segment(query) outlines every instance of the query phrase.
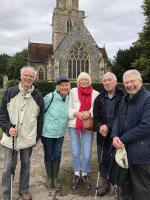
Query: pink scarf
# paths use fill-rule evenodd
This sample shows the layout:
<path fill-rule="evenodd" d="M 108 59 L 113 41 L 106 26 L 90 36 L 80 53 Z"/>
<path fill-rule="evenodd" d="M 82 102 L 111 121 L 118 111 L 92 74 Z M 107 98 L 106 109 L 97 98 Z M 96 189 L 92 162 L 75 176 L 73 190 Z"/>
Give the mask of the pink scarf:
<path fill-rule="evenodd" d="M 92 86 L 90 86 L 86 88 L 83 89 L 80 85 L 78 88 L 78 96 L 81 104 L 80 107 L 79 112 L 85 111 L 89 111 L 91 107 L 92 96 L 92 92 L 93 90 Z M 78 118 L 77 117 L 76 123 L 77 133 L 80 134 L 82 132 L 83 128 L 83 120 L 82 120 Z"/>

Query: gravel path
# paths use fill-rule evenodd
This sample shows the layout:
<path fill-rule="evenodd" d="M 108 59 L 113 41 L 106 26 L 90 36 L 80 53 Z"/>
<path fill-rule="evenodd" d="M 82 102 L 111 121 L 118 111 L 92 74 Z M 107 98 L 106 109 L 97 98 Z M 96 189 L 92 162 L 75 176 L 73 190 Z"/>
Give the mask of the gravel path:
<path fill-rule="evenodd" d="M 92 154 L 92 163 L 90 177 L 92 184 L 92 188 L 91 190 L 87 190 L 84 186 L 79 187 L 76 191 L 72 191 L 70 185 L 71 185 L 72 177 L 71 156 L 70 149 L 70 145 L 68 133 L 66 133 L 63 148 L 62 160 L 61 164 L 60 175 L 60 180 L 62 187 L 61 191 L 59 192 L 58 192 L 53 189 L 47 189 L 45 186 L 45 182 L 46 176 L 44 167 L 43 162 L 43 153 L 42 144 L 39 142 L 34 149 L 32 156 L 31 163 L 30 193 L 31 191 L 33 197 L 32 200 L 94 200 L 96 180 L 97 178 L 97 160 L 95 138 L 94 136 L 94 140 Z M 14 182 L 13 195 L 13 200 L 21 200 L 20 196 L 18 195 L 18 191 L 19 169 L 19 157 L 18 159 L 18 163 L 15 178 L 13 184 Z M 0 189 L 1 187 L 1 178 L 3 167 L 3 149 L 1 145 L 0 148 Z M 107 196 L 102 198 L 98 197 L 95 199 L 100 200 L 98 199 L 105 200 L 112 200 L 113 198 L 114 197 Z M 2 195 L 0 191 L 0 199 L 2 199 Z"/>

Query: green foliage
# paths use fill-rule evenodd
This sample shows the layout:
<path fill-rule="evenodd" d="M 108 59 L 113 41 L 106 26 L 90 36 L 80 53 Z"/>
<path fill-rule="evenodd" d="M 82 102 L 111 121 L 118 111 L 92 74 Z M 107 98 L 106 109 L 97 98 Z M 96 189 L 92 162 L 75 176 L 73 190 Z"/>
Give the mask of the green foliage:
<path fill-rule="evenodd" d="M 75 82 L 71 82 L 70 84 L 70 88 L 72 88 L 77 87 L 77 83 Z"/>
<path fill-rule="evenodd" d="M 0 88 L 2 88 L 3 84 L 3 76 L 4 75 L 0 74 Z"/>
<path fill-rule="evenodd" d="M 36 83 L 39 89 L 43 96 L 44 96 L 48 93 L 54 91 L 56 87 L 56 83 L 54 82 L 40 82 Z M 101 83 L 92 83 L 93 88 L 98 91 L 100 92 L 101 91 L 103 87 Z M 77 86 L 77 84 L 75 82 L 71 82 L 70 84 L 70 88 L 78 87 Z"/>
<path fill-rule="evenodd" d="M 137 41 L 128 49 L 124 50 L 120 50 L 118 51 L 112 64 L 112 72 L 114 72 L 116 74 L 119 81 L 122 81 L 122 74 L 127 70 L 135 68 L 139 70 L 141 72 L 143 79 L 144 82 L 149 82 L 150 80 L 150 35 L 150 0 L 144 0 L 144 2 L 142 6 L 144 12 L 143 12 L 146 18 L 145 19 L 145 23 L 143 27 L 143 29 L 141 33 L 139 33 L 139 37 Z"/>
<path fill-rule="evenodd" d="M 2 130 L 0 128 L 0 141 L 2 137 Z"/>
<path fill-rule="evenodd" d="M 50 92 L 53 92 L 56 88 L 56 82 L 37 82 L 36 84 L 43 96 L 44 96 Z M 77 87 L 77 84 L 73 82 L 71 83 L 70 84 L 70 88 Z"/>
<path fill-rule="evenodd" d="M 123 50 L 119 49 L 115 57 L 115 59 L 112 63 L 112 69 L 111 67 L 113 74 L 114 72 L 117 76 L 118 81 L 122 82 L 122 76 L 124 72 L 133 68 L 133 67 L 132 63 L 141 55 L 142 49 L 141 47 L 137 46 L 132 46 L 128 49 Z M 135 65 L 134 67 L 136 68 Z"/>
<path fill-rule="evenodd" d="M 54 82 L 37 82 L 36 84 L 38 87 L 43 96 L 44 96 L 48 93 L 54 91 L 56 87 L 56 83 Z"/>
<path fill-rule="evenodd" d="M 27 59 L 28 53 L 27 49 L 24 49 L 24 50 L 20 52 L 15 54 L 15 56 L 11 57 L 8 59 L 7 68 L 7 74 L 10 80 L 11 79 L 18 79 L 20 76 L 20 70 L 23 66 L 27 65 Z"/>
<path fill-rule="evenodd" d="M 93 90 L 94 88 L 95 90 L 100 92 L 103 88 L 103 87 L 102 83 L 92 83 Z"/>
<path fill-rule="evenodd" d="M 7 74 L 7 70 L 5 69 L 7 69 L 7 65 L 8 59 L 11 57 L 9 55 L 5 54 L 1 54 L 0 57 L 0 74 L 2 75 L 6 75 Z"/>
<path fill-rule="evenodd" d="M 142 75 L 144 82 L 150 82 L 150 58 L 148 58 L 144 55 L 142 55 L 142 57 L 141 55 L 139 59 L 137 59 L 133 64 L 132 62 L 132 66 L 135 68 L 138 68 L 140 71 Z"/>
<path fill-rule="evenodd" d="M 3 91 L 4 90 L 0 89 L 0 106 L 1 104 L 1 103 L 3 95 Z"/>
<path fill-rule="evenodd" d="M 13 80 L 9 80 L 7 84 L 7 87 L 11 87 L 16 85 L 20 82 L 19 81 L 18 79 L 11 79 Z"/>
<path fill-rule="evenodd" d="M 146 17 L 145 22 L 143 29 L 144 30 L 140 33 L 139 34 L 139 38 L 137 42 L 136 43 L 137 46 L 142 48 L 142 52 L 140 56 L 134 61 L 132 65 L 140 70 L 143 76 L 143 80 L 146 82 L 149 82 L 150 80 L 150 1 L 148 0 L 144 0 L 144 2 L 142 8 L 143 8 L 145 17 Z"/>

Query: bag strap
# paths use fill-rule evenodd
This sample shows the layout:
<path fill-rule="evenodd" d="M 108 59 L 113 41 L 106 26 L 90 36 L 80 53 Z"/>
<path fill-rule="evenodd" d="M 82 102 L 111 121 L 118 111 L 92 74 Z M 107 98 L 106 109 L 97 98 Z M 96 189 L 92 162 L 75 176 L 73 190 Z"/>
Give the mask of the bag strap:
<path fill-rule="evenodd" d="M 47 107 L 44 111 L 44 113 L 46 113 L 50 106 L 53 100 L 54 96 L 53 92 L 52 95 L 52 97 L 48 106 Z"/>

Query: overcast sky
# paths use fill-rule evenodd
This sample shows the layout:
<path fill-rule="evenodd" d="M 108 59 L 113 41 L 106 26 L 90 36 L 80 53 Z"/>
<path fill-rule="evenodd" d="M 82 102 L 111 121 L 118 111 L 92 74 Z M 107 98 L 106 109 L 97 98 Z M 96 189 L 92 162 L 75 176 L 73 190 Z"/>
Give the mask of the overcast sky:
<path fill-rule="evenodd" d="M 86 16 L 85 23 L 88 29 L 92 35 L 99 47 L 103 47 L 105 45 L 108 55 L 112 59 L 119 48 L 124 49 L 128 48 L 138 37 L 138 33 L 142 31 L 142 29 L 144 22 L 144 17 L 142 13 L 143 11 L 141 7 L 143 0 L 79 0 L 79 6 L 80 10 L 84 10 Z M 12 55 L 21 50 L 27 47 L 29 41 L 33 42 L 52 43 L 51 31 L 52 32 L 51 26 L 53 10 L 56 4 L 56 0 L 0 0 L 0 54 L 5 53 Z"/>

